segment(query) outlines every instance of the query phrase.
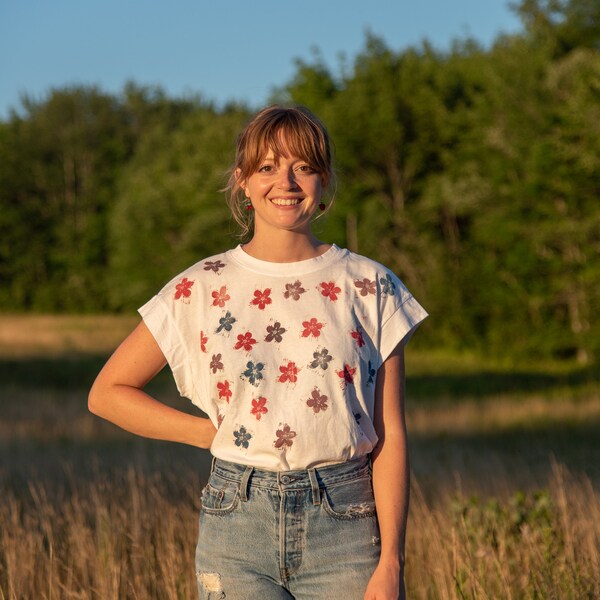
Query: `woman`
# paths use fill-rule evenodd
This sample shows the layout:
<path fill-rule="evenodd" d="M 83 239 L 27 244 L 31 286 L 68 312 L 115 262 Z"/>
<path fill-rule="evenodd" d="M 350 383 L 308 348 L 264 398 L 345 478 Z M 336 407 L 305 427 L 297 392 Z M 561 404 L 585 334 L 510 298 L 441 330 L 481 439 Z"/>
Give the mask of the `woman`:
<path fill-rule="evenodd" d="M 404 543 L 409 493 L 409 475 L 404 412 L 404 345 L 426 313 L 395 275 L 378 263 L 317 239 L 310 230 L 313 219 L 329 208 L 324 199 L 333 178 L 329 136 L 320 121 L 306 109 L 271 106 L 259 112 L 240 134 L 229 184 L 229 203 L 236 220 L 252 234 L 248 243 L 201 261 L 173 279 L 162 291 L 139 310 L 144 319 L 119 347 L 98 376 L 88 398 L 91 411 L 136 434 L 209 448 L 215 458 L 209 481 L 203 492 L 196 560 L 199 598 L 255 599 L 295 598 L 392 599 L 404 597 Z M 183 414 L 149 397 L 142 389 L 168 362 L 180 392 L 200 407 L 210 419 Z"/>

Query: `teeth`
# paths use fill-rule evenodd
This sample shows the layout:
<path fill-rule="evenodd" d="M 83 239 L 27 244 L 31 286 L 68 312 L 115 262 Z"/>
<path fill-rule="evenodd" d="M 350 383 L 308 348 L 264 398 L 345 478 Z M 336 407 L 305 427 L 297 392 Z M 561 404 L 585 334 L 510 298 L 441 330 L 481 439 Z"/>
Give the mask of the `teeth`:
<path fill-rule="evenodd" d="M 279 206 L 290 206 L 299 204 L 302 201 L 299 199 L 272 199 L 273 203 Z"/>

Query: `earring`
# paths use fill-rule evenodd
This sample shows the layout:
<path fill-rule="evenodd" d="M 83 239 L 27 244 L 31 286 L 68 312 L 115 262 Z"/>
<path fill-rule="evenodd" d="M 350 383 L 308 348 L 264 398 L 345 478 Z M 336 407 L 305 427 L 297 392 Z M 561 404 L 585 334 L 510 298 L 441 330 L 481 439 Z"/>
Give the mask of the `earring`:
<path fill-rule="evenodd" d="M 246 199 L 244 202 L 244 207 L 247 211 L 251 211 L 253 208 L 250 198 L 246 198 Z"/>
<path fill-rule="evenodd" d="M 327 208 L 326 207 L 325 203 L 321 202 L 318 206 L 318 208 L 322 211 L 323 211 Z"/>

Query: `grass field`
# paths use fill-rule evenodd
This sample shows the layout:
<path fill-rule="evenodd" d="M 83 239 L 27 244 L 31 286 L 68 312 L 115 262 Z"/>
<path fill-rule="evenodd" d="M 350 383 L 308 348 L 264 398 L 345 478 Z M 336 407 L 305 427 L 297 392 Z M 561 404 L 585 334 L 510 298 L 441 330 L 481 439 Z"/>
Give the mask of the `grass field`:
<path fill-rule="evenodd" d="M 408 546 L 407 584 L 410 598 L 436 599 L 495 598 L 600 598 L 600 382 L 596 370 L 561 364 L 507 365 L 466 355 L 458 356 L 440 352 L 419 352 L 408 348 L 408 414 L 413 480 Z M 105 317 L 26 317 L 0 316 L 0 599 L 184 599 L 196 597 L 193 561 L 200 493 L 210 461 L 208 454 L 189 447 L 138 439 L 88 414 L 86 404 L 87 389 L 110 351 L 136 319 Z M 151 385 L 153 393 L 172 404 L 190 411 L 192 406 L 178 397 L 166 370 Z"/>

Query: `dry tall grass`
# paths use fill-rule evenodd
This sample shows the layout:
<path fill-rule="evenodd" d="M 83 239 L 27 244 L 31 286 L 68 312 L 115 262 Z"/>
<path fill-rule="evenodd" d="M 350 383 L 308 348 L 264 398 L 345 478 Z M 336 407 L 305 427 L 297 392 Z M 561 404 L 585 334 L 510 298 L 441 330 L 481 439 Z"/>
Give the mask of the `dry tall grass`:
<path fill-rule="evenodd" d="M 199 486 L 190 486 L 162 477 L 147 477 L 131 469 L 109 479 L 100 474 L 82 482 L 71 476 L 67 485 L 53 491 L 33 480 L 25 493 L 5 488 L 0 506 L 0 597 L 4 600 L 41 599 L 161 599 L 195 599 L 196 591 L 193 563 L 198 508 Z M 431 506 L 414 482 L 408 546 L 407 586 L 410 598 L 417 599 L 590 599 L 600 597 L 600 495 L 585 477 L 574 477 L 556 464 L 547 491 L 481 500 L 461 496 L 458 490 L 446 490 Z"/>

